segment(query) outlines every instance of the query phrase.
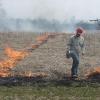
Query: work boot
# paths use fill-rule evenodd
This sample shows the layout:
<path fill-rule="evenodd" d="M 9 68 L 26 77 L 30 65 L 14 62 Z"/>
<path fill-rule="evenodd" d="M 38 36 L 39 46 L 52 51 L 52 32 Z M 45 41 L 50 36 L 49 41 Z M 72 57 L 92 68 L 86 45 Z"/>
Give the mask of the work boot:
<path fill-rule="evenodd" d="M 72 78 L 73 79 L 77 79 L 78 77 L 78 75 L 72 75 L 71 79 Z"/>

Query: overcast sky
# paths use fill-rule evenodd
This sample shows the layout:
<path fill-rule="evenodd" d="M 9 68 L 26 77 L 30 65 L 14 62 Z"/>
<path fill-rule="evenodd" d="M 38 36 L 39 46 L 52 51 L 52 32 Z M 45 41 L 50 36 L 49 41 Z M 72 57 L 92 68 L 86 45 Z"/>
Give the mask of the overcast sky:
<path fill-rule="evenodd" d="M 7 16 L 14 18 L 32 18 L 32 19 L 41 17 L 41 18 L 54 19 L 63 20 L 68 19 L 73 16 L 75 16 L 76 19 L 82 19 L 86 20 L 96 18 L 100 18 L 100 0 L 1 0 L 2 6 L 5 10 L 7 12 Z"/>

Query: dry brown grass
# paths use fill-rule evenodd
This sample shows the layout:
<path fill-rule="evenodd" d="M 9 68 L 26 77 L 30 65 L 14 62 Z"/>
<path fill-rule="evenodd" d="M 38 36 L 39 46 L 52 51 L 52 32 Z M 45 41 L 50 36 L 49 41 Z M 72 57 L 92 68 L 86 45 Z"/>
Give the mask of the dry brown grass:
<path fill-rule="evenodd" d="M 66 34 L 62 33 L 62 34 L 57 36 L 54 38 L 48 40 L 46 44 L 41 45 L 40 47 L 33 51 L 32 51 L 30 55 L 18 63 L 14 69 L 13 68 L 13 72 L 17 73 L 17 72 L 21 73 L 20 72 L 30 71 L 31 70 L 33 72 L 45 72 L 49 74 L 49 78 L 61 78 L 66 74 L 70 73 L 71 66 L 72 60 L 70 59 L 66 59 L 65 55 L 66 51 L 66 46 L 69 39 L 70 34 Z M 84 57 L 82 57 L 80 66 L 79 71 L 80 77 L 84 77 L 85 74 L 87 70 L 88 69 L 92 67 L 100 66 L 100 34 L 87 34 L 85 35 L 86 45 L 86 53 Z M 37 37 L 37 34 L 31 33 L 0 33 L 0 59 L 3 59 L 5 56 L 4 52 L 4 48 L 8 45 L 13 48 L 17 50 L 22 50 L 28 47 L 35 42 L 35 38 Z"/>

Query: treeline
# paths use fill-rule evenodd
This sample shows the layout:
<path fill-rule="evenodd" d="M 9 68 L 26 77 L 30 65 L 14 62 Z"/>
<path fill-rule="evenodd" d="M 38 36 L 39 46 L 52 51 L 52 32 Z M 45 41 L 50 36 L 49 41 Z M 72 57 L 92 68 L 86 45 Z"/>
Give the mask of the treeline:
<path fill-rule="evenodd" d="M 93 30 L 100 29 L 99 24 L 97 23 L 93 23 L 81 21 L 73 22 L 70 21 L 70 22 L 65 21 L 61 22 L 57 20 L 53 20 L 41 19 L 42 18 L 31 20 L 33 19 L 10 19 L 12 18 L 8 19 L 9 18 L 3 19 L 4 18 L 0 19 L 0 31 L 25 31 L 40 32 L 60 32 L 73 31 L 76 27 L 80 26 L 84 28 L 85 29 L 89 30 Z"/>

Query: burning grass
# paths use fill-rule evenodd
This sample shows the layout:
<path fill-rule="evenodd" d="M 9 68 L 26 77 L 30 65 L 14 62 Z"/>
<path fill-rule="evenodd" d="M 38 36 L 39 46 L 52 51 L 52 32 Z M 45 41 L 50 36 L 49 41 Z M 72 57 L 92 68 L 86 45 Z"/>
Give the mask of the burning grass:
<path fill-rule="evenodd" d="M 25 58 L 26 55 L 28 55 L 28 53 L 24 51 L 15 51 L 13 48 L 7 47 L 5 50 L 6 55 L 10 58 L 17 60 L 19 60 Z"/>
<path fill-rule="evenodd" d="M 10 73 L 8 69 L 10 69 L 10 70 L 14 67 L 16 66 L 17 62 L 23 59 L 28 55 L 29 55 L 29 51 L 25 50 L 27 51 L 20 50 L 22 51 L 17 51 L 12 48 L 8 47 L 5 49 L 5 53 L 7 57 L 7 58 L 1 61 L 0 62 L 0 66 L 2 69 L 1 73 L 0 71 L 0 76 L 2 77 L 6 77 L 10 75 Z M 48 34 L 44 34 L 43 36 L 43 34 L 39 36 L 36 38 L 36 43 L 31 45 L 31 48 L 29 49 L 35 49 L 39 47 L 39 46 L 47 41 L 49 37 Z M 24 75 L 26 76 L 30 76 L 28 77 L 33 76 L 46 76 L 46 74 L 42 73 L 36 73 L 28 72 Z"/>
<path fill-rule="evenodd" d="M 49 37 L 48 34 L 44 34 L 46 35 L 41 35 L 36 38 L 37 43 L 40 44 L 41 44 L 47 41 Z"/>
<path fill-rule="evenodd" d="M 41 83 L 41 81 L 39 81 L 37 77 L 44 77 L 48 76 L 48 73 L 42 72 L 32 72 L 31 70 L 27 70 L 24 72 L 20 72 L 20 74 L 18 69 L 16 73 L 15 72 L 11 74 L 11 72 L 12 68 L 16 66 L 17 63 L 27 57 L 27 52 L 29 53 L 27 49 L 26 51 L 28 52 L 22 51 L 16 51 L 15 49 L 7 47 L 5 51 L 6 57 L 5 59 L 0 61 L 0 76 L 3 78 L 0 78 L 0 85 L 1 83 L 0 90 L 0 99 L 2 100 L 6 99 L 7 100 L 35 100 L 39 99 L 48 100 L 46 99 L 55 100 L 65 100 L 69 99 L 70 100 L 75 99 L 75 100 L 79 99 L 90 100 L 88 99 L 99 100 L 100 98 L 100 86 L 96 86 L 93 82 L 94 86 L 92 87 L 91 85 L 81 81 L 80 82 L 76 81 L 72 81 L 72 83 L 69 79 L 69 81 L 59 82 L 56 80 L 56 82 L 47 82 L 49 81 L 43 83 L 43 79 Z M 49 56 L 50 58 L 48 61 L 50 60 L 51 62 L 47 64 L 52 66 L 49 66 L 53 69 L 57 67 L 60 71 L 62 67 L 63 69 L 64 63 L 59 69 L 58 67 L 60 63 L 62 63 L 64 55 L 65 52 L 61 52 L 59 51 L 63 51 L 66 45 L 65 44 L 63 49 L 60 49 L 59 47 L 57 54 L 59 53 L 57 60 L 59 62 L 54 64 L 56 65 L 50 64 L 56 61 L 55 60 L 55 59 L 51 57 L 51 56 L 53 53 L 53 51 L 49 52 L 50 56 Z M 96 75 L 100 75 L 100 67 L 95 67 L 97 68 L 91 69 L 88 72 L 88 79 L 90 79 Z M 46 39 L 37 39 L 38 43 L 37 42 L 31 45 L 31 50 L 32 48 L 34 49 L 38 48 L 40 45 L 41 44 L 46 42 L 47 37 L 46 35 Z M 49 47 L 53 50 L 56 51 L 56 50 L 58 47 L 57 46 L 61 46 L 61 40 L 59 40 L 55 39 L 58 40 L 51 43 L 53 44 Z M 93 56 L 90 55 L 95 53 L 92 51 L 90 52 L 91 49 L 89 47 L 90 46 L 94 44 L 91 44 L 91 38 L 90 40 L 90 44 L 88 47 L 88 51 L 87 55 L 85 55 L 89 57 L 89 59 L 93 57 Z M 23 47 L 21 43 L 18 42 L 22 40 L 19 40 L 20 36 L 19 36 L 18 40 L 14 45 L 16 44 L 23 49 Z M 42 56 L 44 56 L 44 54 L 41 49 L 36 53 L 36 57 L 37 55 L 39 58 L 38 52 L 42 51 L 41 52 Z M 8 77 L 9 75 L 14 76 L 20 75 L 18 76 L 21 76 L 17 78 L 13 77 Z M 67 63 L 66 67 L 64 69 L 67 69 L 67 64 L 70 69 L 71 63 L 69 66 L 66 60 L 65 62 Z M 62 44 L 66 43 L 65 42 L 66 38 L 64 35 L 65 39 L 64 41 L 62 38 Z M 31 58 L 33 63 L 35 63 L 35 59 L 34 61 L 32 60 L 36 58 L 34 57 L 32 58 Z M 99 60 L 98 58 L 98 54 L 94 56 L 96 57 L 95 58 Z M 33 78 L 30 77 L 36 77 L 37 81 Z M 50 37 L 54 37 L 54 35 L 49 35 Z M 52 48 L 52 46 L 56 46 L 57 48 Z M 48 57 L 46 56 L 44 60 L 48 59 Z M 16 38 L 12 40 L 12 42 L 16 40 Z M 55 45 L 55 42 L 59 43 L 57 44 L 59 45 Z M 25 45 L 26 40 L 23 42 Z M 61 59 L 59 61 L 59 58 L 63 58 Z M 5 84 L 2 86 L 3 82 Z M 97 79 L 100 80 L 100 77 Z M 98 51 L 100 52 L 99 48 Z M 6 34 L 5 37 L 7 37 Z M 28 36 L 27 34 L 26 38 Z M 25 67 L 26 66 L 22 67 L 25 68 Z M 28 66 L 27 66 L 28 68 L 30 67 Z M 62 71 L 61 71 L 62 73 L 64 72 Z M 48 51 L 47 54 L 48 56 Z M 29 58 L 28 61 L 30 60 Z M 81 69 L 82 71 L 82 66 Z M 80 73 L 83 74 L 85 73 Z M 23 78 L 26 77 L 28 78 Z M 14 82 L 14 87 L 13 85 Z M 6 87 L 9 86 L 11 87 Z M 1 42 L 1 38 L 0 40 Z M 87 38 L 86 40 L 88 40 Z M 95 50 L 97 50 L 96 48 Z M 83 67 L 85 67 L 84 65 Z M 20 85 L 21 83 L 21 87 Z M 45 53 L 46 55 L 46 52 Z M 68 70 L 67 71 L 68 73 Z M 57 73 L 56 74 L 57 76 Z M 58 78 L 59 80 L 59 77 Z M 19 81 L 16 81 L 17 80 Z M 8 86 L 5 86 L 6 85 Z"/>
<path fill-rule="evenodd" d="M 88 72 L 86 76 L 88 78 L 86 79 L 93 80 L 100 81 L 100 67 L 94 67 L 96 68 L 91 68 Z"/>
<path fill-rule="evenodd" d="M 8 47 L 5 49 L 5 53 L 7 55 L 7 58 L 1 61 L 0 61 L 0 66 L 2 68 L 2 71 L 0 71 L 0 75 L 1 77 L 6 77 L 9 76 L 10 72 L 9 70 L 11 70 L 13 67 L 15 67 L 15 66 L 19 60 L 21 60 L 26 57 L 25 56 L 27 56 L 28 54 L 27 52 L 24 52 L 24 51 L 17 51 L 9 47 Z M 8 70 L 8 69 L 10 69 Z"/>
<path fill-rule="evenodd" d="M 24 49 L 23 50 L 23 46 L 20 51 L 19 49 L 18 51 L 12 48 L 14 47 L 13 45 L 11 49 L 9 46 L 5 49 L 5 53 L 6 57 L 5 59 L 0 61 L 0 66 L 2 69 L 2 71 L 0 71 L 0 76 L 6 77 L 10 75 L 11 74 L 10 72 L 13 68 L 14 67 L 18 64 L 18 62 L 22 60 L 30 54 L 30 50 L 29 52 L 25 47 L 24 45 Z M 37 36 L 35 36 L 34 41 L 34 43 L 30 42 L 27 43 L 31 43 L 27 46 L 26 46 L 27 48 L 30 44 L 30 48 L 28 49 L 32 50 L 36 49 L 44 43 L 45 43 L 47 42 L 49 38 L 55 38 L 56 34 L 58 37 L 58 34 L 54 33 L 55 34 L 45 33 Z M 65 33 L 63 37 L 63 35 L 58 39 L 60 39 L 54 42 L 55 43 L 54 46 L 58 51 L 61 49 L 57 49 L 57 47 L 58 46 L 62 46 L 60 47 L 67 46 L 63 43 L 65 43 L 65 38 L 66 40 Z M 93 70 L 92 72 L 88 74 L 88 77 L 94 76 L 93 75 L 98 73 L 99 74 L 99 72 L 97 72 L 94 68 L 95 72 Z M 29 71 L 30 72 L 25 73 L 27 72 L 23 73 L 25 74 L 26 73 L 26 76 L 31 76 L 31 75 L 35 76 L 34 73 L 33 73 Z M 27 39 L 22 43 L 25 45 L 25 43 L 27 40 Z M 22 46 L 21 41 L 20 43 L 17 43 L 17 45 L 20 45 L 21 44 Z M 17 42 L 22 40 L 12 39 L 14 40 L 18 41 Z M 87 44 L 89 44 L 91 41 L 92 40 L 89 40 Z M 59 44 L 61 41 L 62 41 L 63 44 Z M 50 48 L 51 48 L 52 51 L 52 48 L 53 42 Z M 92 50 L 91 52 L 88 52 L 92 54 L 93 54 Z M 88 40 L 88 37 L 86 37 L 87 39 L 85 40 Z M 16 39 L 17 34 L 15 37 Z M 62 39 L 61 40 L 60 38 L 64 38 Z M 26 38 L 28 36 L 27 34 Z M 20 38 L 20 37 L 21 36 L 17 37 Z M 59 43 L 57 44 L 59 45 L 57 45 L 55 44 Z M 90 44 L 93 45 L 93 44 L 94 43 Z M 54 48 L 53 48 L 54 51 L 55 48 Z M 69 36 L 68 34 L 68 36 L 67 39 Z M 31 38 L 32 40 L 32 35 Z M 88 48 L 89 50 L 89 45 Z M 40 51 L 42 52 L 41 49 Z M 55 65 L 57 64 L 56 62 Z M 95 45 L 97 45 L 96 43 Z M 63 48 L 62 50 L 64 50 Z M 37 54 L 36 56 L 38 56 Z M 90 55 L 89 56 L 90 58 Z M 53 64 L 52 65 L 53 67 Z"/>

